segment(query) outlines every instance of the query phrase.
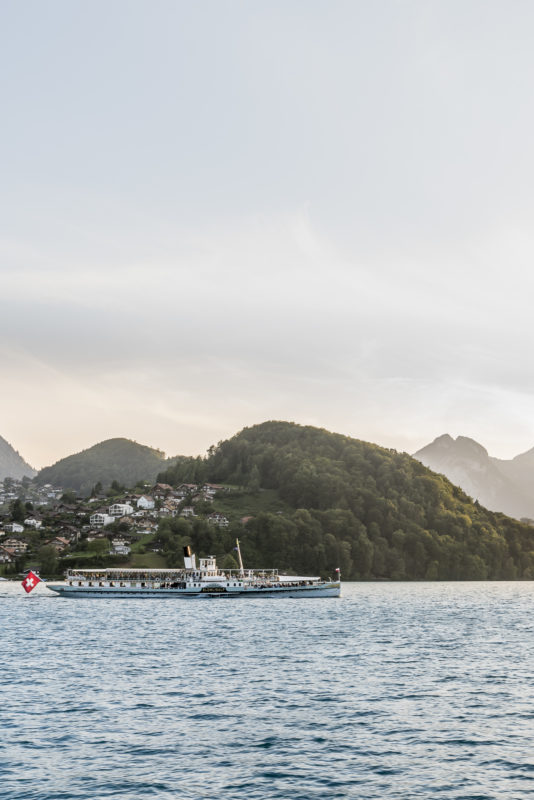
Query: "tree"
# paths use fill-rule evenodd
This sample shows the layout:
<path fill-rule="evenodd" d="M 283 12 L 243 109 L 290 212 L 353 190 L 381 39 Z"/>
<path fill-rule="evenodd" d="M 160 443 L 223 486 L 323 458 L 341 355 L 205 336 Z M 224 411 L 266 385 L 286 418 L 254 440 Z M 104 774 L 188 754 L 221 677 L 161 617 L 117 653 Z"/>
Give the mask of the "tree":
<path fill-rule="evenodd" d="M 239 566 L 236 560 L 232 554 L 228 553 L 224 558 L 220 567 L 224 570 L 232 570 L 239 569 Z"/>
<path fill-rule="evenodd" d="M 23 523 L 27 515 L 25 506 L 21 499 L 17 498 L 11 505 L 11 518 L 13 522 Z"/>
<path fill-rule="evenodd" d="M 353 557 L 356 567 L 357 576 L 364 579 L 370 577 L 373 563 L 374 553 L 374 546 L 367 536 L 367 532 L 364 529 L 359 532 L 352 545 L 352 551 Z"/>
<path fill-rule="evenodd" d="M 260 473 L 257 465 L 255 463 L 250 472 L 246 485 L 247 490 L 252 493 L 257 493 L 260 488 Z"/>
<path fill-rule="evenodd" d="M 40 567 L 40 572 L 45 576 L 53 576 L 56 574 L 58 566 L 58 561 L 56 549 L 51 545 L 45 545 L 39 549 L 38 555 Z"/>
<path fill-rule="evenodd" d="M 21 554 L 15 557 L 14 570 L 16 573 L 20 573 L 24 571 L 25 566 L 26 562 L 26 558 L 25 554 Z"/>
<path fill-rule="evenodd" d="M 432 581 L 437 580 L 439 575 L 439 563 L 435 560 L 430 562 L 425 575 L 425 580 Z"/>
<path fill-rule="evenodd" d="M 121 494 L 125 492 L 125 487 L 116 480 L 112 480 L 111 484 L 106 493 L 107 497 L 114 497 Z"/>

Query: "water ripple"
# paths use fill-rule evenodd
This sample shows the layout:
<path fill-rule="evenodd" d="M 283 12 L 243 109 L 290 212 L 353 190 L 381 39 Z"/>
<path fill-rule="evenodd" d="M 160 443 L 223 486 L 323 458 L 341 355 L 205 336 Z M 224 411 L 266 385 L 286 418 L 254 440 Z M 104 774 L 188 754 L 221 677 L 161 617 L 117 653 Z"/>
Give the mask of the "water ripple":
<path fill-rule="evenodd" d="M 358 799 L 518 800 L 533 791 L 534 773 L 531 738 L 534 704 L 530 696 L 534 650 L 533 584 L 526 583 L 437 584 L 347 584 L 342 600 L 250 600 L 227 607 L 199 602 L 155 604 L 140 600 L 119 603 L 107 599 L 69 601 L 39 593 L 26 597 L 17 586 L 1 584 L 0 597 L 4 613 L 0 668 L 0 800 L 92 800 L 104 798 L 174 800 L 273 800 Z"/>

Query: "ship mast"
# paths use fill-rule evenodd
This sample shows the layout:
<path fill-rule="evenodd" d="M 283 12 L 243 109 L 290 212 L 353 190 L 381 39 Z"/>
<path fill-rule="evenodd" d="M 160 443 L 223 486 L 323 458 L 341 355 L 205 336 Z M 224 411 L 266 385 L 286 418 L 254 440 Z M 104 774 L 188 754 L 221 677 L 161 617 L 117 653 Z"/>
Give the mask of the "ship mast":
<path fill-rule="evenodd" d="M 244 576 L 244 570 L 240 547 L 239 539 L 236 539 L 236 550 L 238 555 L 238 559 L 240 571 L 240 577 L 243 578 Z"/>

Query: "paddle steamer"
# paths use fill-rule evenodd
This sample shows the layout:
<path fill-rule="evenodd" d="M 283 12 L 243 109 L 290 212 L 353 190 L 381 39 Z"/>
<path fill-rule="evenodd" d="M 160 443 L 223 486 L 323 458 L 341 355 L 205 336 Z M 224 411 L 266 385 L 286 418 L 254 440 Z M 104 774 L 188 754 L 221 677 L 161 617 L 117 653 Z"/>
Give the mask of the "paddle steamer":
<path fill-rule="evenodd" d="M 319 577 L 292 576 L 280 574 L 278 570 L 256 570 L 244 569 L 238 539 L 236 550 L 240 568 L 236 570 L 218 569 L 214 555 L 197 559 L 189 547 L 184 548 L 184 569 L 111 568 L 107 569 L 73 569 L 68 572 L 64 584 L 47 584 L 47 588 L 63 597 L 76 598 L 90 597 L 137 598 L 185 598 L 280 597 L 340 597 L 341 589 L 339 569 L 334 580 L 323 580 Z"/>

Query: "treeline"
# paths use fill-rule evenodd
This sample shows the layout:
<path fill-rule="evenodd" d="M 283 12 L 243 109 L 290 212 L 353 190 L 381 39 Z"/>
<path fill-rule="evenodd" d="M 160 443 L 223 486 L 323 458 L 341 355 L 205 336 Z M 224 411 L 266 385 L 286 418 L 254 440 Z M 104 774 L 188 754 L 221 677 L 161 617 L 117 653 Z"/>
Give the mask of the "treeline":
<path fill-rule="evenodd" d="M 166 460 L 164 454 L 160 451 L 123 438 L 107 440 L 79 453 L 66 457 L 52 466 L 41 469 L 34 481 L 39 485 L 50 484 L 77 491 L 81 495 L 89 495 L 97 482 L 107 488 L 114 480 L 119 484 L 132 487 L 139 481 L 154 481 L 162 467 L 173 464 L 176 459 Z"/>
<path fill-rule="evenodd" d="M 197 520 L 196 527 L 184 521 L 179 533 L 167 530 L 171 541 L 191 543 L 200 552 L 229 553 L 236 532 L 241 536 L 243 553 L 250 566 L 280 567 L 301 572 L 328 574 L 339 566 L 346 579 L 445 580 L 480 579 L 534 579 L 534 529 L 505 516 L 486 511 L 441 475 L 436 475 L 410 456 L 319 429 L 281 422 L 269 422 L 245 430 L 211 450 L 206 459 L 186 459 L 158 476 L 160 480 L 173 484 L 203 480 L 240 485 L 251 492 L 272 488 L 293 511 L 282 514 L 259 513 L 245 525 L 221 532 Z"/>

